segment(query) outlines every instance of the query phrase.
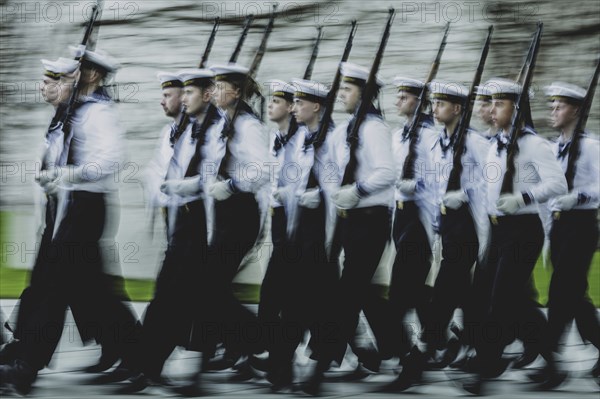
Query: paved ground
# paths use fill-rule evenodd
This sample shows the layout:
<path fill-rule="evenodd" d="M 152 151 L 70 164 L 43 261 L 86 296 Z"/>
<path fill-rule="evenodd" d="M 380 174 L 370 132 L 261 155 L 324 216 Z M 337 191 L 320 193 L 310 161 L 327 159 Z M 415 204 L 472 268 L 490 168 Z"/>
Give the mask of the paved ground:
<path fill-rule="evenodd" d="M 80 373 L 80 369 L 95 362 L 99 355 L 98 347 L 82 347 L 72 321 L 69 317 L 58 349 L 50 368 L 43 370 L 30 396 L 44 398 L 135 398 L 172 397 L 177 395 L 161 388 L 151 388 L 138 395 L 125 396 L 114 394 L 119 385 L 97 385 L 93 380 L 98 376 Z M 597 358 L 597 351 L 590 345 L 583 345 L 572 330 L 563 345 L 562 367 L 570 371 L 570 379 L 558 390 L 546 393 L 533 392 L 523 371 L 509 370 L 499 380 L 490 384 L 489 397 L 506 398 L 600 398 L 599 388 L 593 380 L 585 376 Z M 380 374 L 370 376 L 360 381 L 348 381 L 348 377 L 353 369 L 355 360 L 349 357 L 340 368 L 330 372 L 324 386 L 323 396 L 335 398 L 369 398 L 388 399 L 399 395 L 373 393 L 377 389 L 395 377 L 395 361 L 384 362 Z M 210 397 L 229 398 L 260 398 L 271 399 L 278 397 L 270 392 L 268 383 L 259 375 L 247 383 L 233 383 L 228 380 L 235 374 L 229 370 L 224 372 L 204 374 L 203 384 Z M 426 372 L 424 384 L 413 388 L 401 396 L 408 398 L 445 398 L 466 396 L 465 392 L 456 387 L 466 375 L 448 369 L 444 371 Z M 166 363 L 164 372 L 176 382 L 183 381 L 198 368 L 199 360 L 198 353 L 177 350 Z M 299 348 L 297 374 L 300 379 L 311 371 L 312 363 Z M 11 300 L 1 300 L 0 305 L 5 315 L 10 314 L 15 303 Z M 141 316 L 146 303 L 134 303 L 134 308 Z M 299 397 L 300 393 L 289 392 L 280 396 L 287 397 Z M 542 362 L 538 359 L 530 368 L 540 367 Z M 515 344 L 507 352 L 521 350 Z"/>

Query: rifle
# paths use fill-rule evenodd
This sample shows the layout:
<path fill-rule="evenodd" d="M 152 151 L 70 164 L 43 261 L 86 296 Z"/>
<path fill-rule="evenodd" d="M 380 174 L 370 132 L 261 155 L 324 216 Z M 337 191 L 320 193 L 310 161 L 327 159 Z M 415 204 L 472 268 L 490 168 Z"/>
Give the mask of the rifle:
<path fill-rule="evenodd" d="M 354 115 L 354 121 L 347 139 L 350 144 L 350 160 L 346 166 L 342 182 L 342 186 L 353 183 L 355 179 L 355 171 L 357 167 L 356 149 L 358 145 L 358 135 L 360 127 L 366 118 L 368 111 L 372 104 L 377 92 L 377 75 L 389 37 L 391 28 L 395 14 L 395 10 L 391 7 L 388 12 L 388 18 L 384 32 L 380 44 L 361 97 L 361 102 Z"/>
<path fill-rule="evenodd" d="M 437 74 L 442 56 L 446 45 L 450 26 L 450 21 L 446 25 L 442 39 L 435 59 L 432 64 L 429 72 L 419 96 L 417 106 L 414 112 L 408 134 L 409 140 L 409 149 L 403 165 L 402 179 L 414 179 L 414 163 L 416 162 L 417 152 L 417 147 L 418 129 L 420 128 L 423 111 L 425 109 L 427 96 L 428 86 Z"/>
<path fill-rule="evenodd" d="M 63 105 L 59 105 L 56 109 L 55 114 L 48 128 L 48 132 L 55 130 L 56 128 L 64 126 L 64 125 L 70 117 L 73 107 L 78 95 L 79 79 L 77 79 L 74 83 L 67 103 Z M 92 9 L 91 15 L 85 30 L 83 38 L 80 44 L 81 53 L 78 53 L 74 60 L 79 61 L 81 66 L 81 60 L 84 56 L 86 47 L 91 37 L 96 20 L 98 19 L 101 11 L 99 2 L 97 2 Z"/>
<path fill-rule="evenodd" d="M 268 39 L 273 28 L 277 4 L 274 4 L 272 12 L 267 25 L 263 34 L 263 37 L 252 63 L 240 89 L 243 95 L 252 80 L 255 76 L 257 72 L 265 52 Z M 237 103 L 235 110 L 228 127 L 226 134 L 228 137 L 233 131 L 234 127 L 234 123 L 240 113 L 244 99 L 240 98 Z M 236 53 L 238 49 L 236 47 L 236 51 L 230 60 L 230 62 L 234 62 L 237 57 Z"/>
<path fill-rule="evenodd" d="M 189 116 L 186 112 L 185 107 L 182 107 L 178 120 L 178 123 L 171 133 L 171 143 L 174 143 L 178 139 L 188 126 L 189 122 Z M 211 34 L 207 43 L 198 68 L 204 68 L 208 59 L 208 57 L 211 51 L 218 28 L 220 22 L 220 18 L 216 16 Z"/>
<path fill-rule="evenodd" d="M 318 34 L 314 44 L 313 49 L 310 60 L 305 70 L 303 77 L 306 81 L 311 79 L 314 66 L 318 55 L 320 42 L 321 42 L 323 34 L 323 29 L 322 25 L 317 27 Z"/>
<path fill-rule="evenodd" d="M 318 26 L 318 33 L 313 49 L 310 60 L 305 70 L 303 77 L 306 80 L 310 80 L 313 70 L 314 64 L 318 55 L 320 42 L 322 38 L 322 26 Z M 289 125 L 287 135 L 287 141 L 297 132 L 298 128 L 298 124 L 296 118 L 292 115 Z"/>
<path fill-rule="evenodd" d="M 568 155 L 567 169 L 565 175 L 567 181 L 569 192 L 573 189 L 574 180 L 576 169 L 576 163 L 580 153 L 579 149 L 581 137 L 583 136 L 586 124 L 588 119 L 600 72 L 600 58 L 597 62 L 596 68 L 588 86 L 587 91 L 579 110 L 580 115 L 573 133 L 569 150 Z"/>
<path fill-rule="evenodd" d="M 513 114 L 511 122 L 511 127 L 509 135 L 510 139 L 507 156 L 507 165 L 506 172 L 503 178 L 501 189 L 501 194 L 513 193 L 513 180 L 515 172 L 515 158 L 518 152 L 518 148 L 517 141 L 520 135 L 521 126 L 524 118 L 523 114 L 528 106 L 528 92 L 532 79 L 536 61 L 539 50 L 543 27 L 543 23 L 538 21 L 538 27 L 532 41 L 532 47 L 526 62 L 526 72 L 524 76 L 523 83 L 521 90 L 516 102 L 516 108 Z"/>
<path fill-rule="evenodd" d="M 236 62 L 244 42 L 247 36 L 247 34 L 252 23 L 254 18 L 254 14 L 249 14 L 246 18 L 244 24 L 242 32 L 235 49 L 231 56 L 229 60 L 230 63 L 234 63 Z"/>
<path fill-rule="evenodd" d="M 324 105 L 325 111 L 319 125 L 319 130 L 315 139 L 314 144 L 315 150 L 323 144 L 332 121 L 332 115 L 335 102 L 341 81 L 341 65 L 348 60 L 353 45 L 353 41 L 357 27 L 356 28 L 357 21 L 352 19 L 350 32 L 348 37 L 342 57 L 333 80 L 332 85 L 328 94 Z"/>
<path fill-rule="evenodd" d="M 462 111 L 462 115 L 457 128 L 455 144 L 453 150 L 453 166 L 449 178 L 446 192 L 455 191 L 461 189 L 461 183 L 460 178 L 463 170 L 463 166 L 461 161 L 465 145 L 467 133 L 472 115 L 477 89 L 480 83 L 488 53 L 494 26 L 490 25 L 488 29 L 488 34 L 483 48 L 481 54 L 478 66 L 470 88 L 468 99 Z M 441 212 L 444 212 L 443 207 Z"/>

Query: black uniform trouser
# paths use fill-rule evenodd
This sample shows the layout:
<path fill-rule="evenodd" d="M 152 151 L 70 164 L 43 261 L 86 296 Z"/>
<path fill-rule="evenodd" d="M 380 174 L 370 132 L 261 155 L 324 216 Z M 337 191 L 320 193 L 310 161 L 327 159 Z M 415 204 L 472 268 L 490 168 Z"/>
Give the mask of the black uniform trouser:
<path fill-rule="evenodd" d="M 323 199 L 317 209 L 311 209 L 302 207 L 298 209 L 299 214 L 294 241 L 289 244 L 290 249 L 286 264 L 287 273 L 285 294 L 282 298 L 282 322 L 283 328 L 274 358 L 275 366 L 279 368 L 281 373 L 290 372 L 295 351 L 302 340 L 307 329 L 311 332 L 311 346 L 318 345 L 319 337 L 327 333 L 327 306 L 333 299 L 333 290 L 339 278 L 337 263 L 328 261 L 325 243 L 326 210 Z"/>
<path fill-rule="evenodd" d="M 430 349 L 443 349 L 447 341 L 447 330 L 455 309 L 466 304 L 471 285 L 471 270 L 478 257 L 479 244 L 473 220 L 467 204 L 463 204 L 458 210 L 449 209 L 441 216 L 440 229 L 440 234 L 442 242 L 442 259 L 439 271 L 434 285 L 433 296 L 429 309 L 423 337 L 423 341 L 430 345 Z"/>
<path fill-rule="evenodd" d="M 430 271 L 432 251 L 426 231 L 419 217 L 419 210 L 414 201 L 407 201 L 402 204 L 402 208 L 396 207 L 392 234 L 397 253 L 393 264 L 389 292 L 389 304 L 391 312 L 390 326 L 396 336 L 397 344 L 394 355 L 402 355 L 410 350 L 411 338 L 419 329 L 415 328 L 408 329 L 404 322 L 404 317 L 409 309 L 415 308 L 422 325 L 424 324 L 425 309 L 428 302 L 428 291 L 425 286 L 426 279 Z"/>
<path fill-rule="evenodd" d="M 284 207 L 280 207 L 272 208 L 271 229 L 271 234 L 273 246 L 272 253 L 261 285 L 260 294 L 260 300 L 258 308 L 258 318 L 262 326 L 265 339 L 265 346 L 270 352 L 275 340 L 275 336 L 280 334 L 282 304 L 289 286 L 289 271 L 286 264 L 291 254 L 287 236 L 287 219 Z"/>
<path fill-rule="evenodd" d="M 244 354 L 256 353 L 264 350 L 264 341 L 260 327 L 255 314 L 246 308 L 234 295 L 232 282 L 244 257 L 252 248 L 257 240 L 260 226 L 260 218 L 258 205 L 253 193 L 237 193 L 223 201 L 216 201 L 213 240 L 208 250 L 207 273 L 203 278 L 203 283 L 201 291 L 202 301 L 207 304 L 207 313 L 201 317 L 202 323 L 194 325 L 195 333 L 201 334 L 199 339 L 211 346 L 223 341 L 228 350 Z M 197 326 L 201 331 L 196 331 Z"/>
<path fill-rule="evenodd" d="M 598 240 L 598 229 L 596 216 L 597 210 L 576 210 L 561 212 L 559 218 L 554 219 L 551 231 L 551 261 L 554 269 L 549 290 L 548 315 L 548 336 L 546 350 L 556 352 L 561 337 L 568 323 L 575 319 L 579 331 L 582 338 L 589 341 L 596 347 L 600 349 L 600 322 L 598 318 L 596 309 L 587 295 L 588 283 L 588 273 Z"/>
<path fill-rule="evenodd" d="M 545 235 L 538 214 L 525 214 L 499 217 L 492 222 L 491 239 L 486 269 L 493 277 L 492 289 L 489 298 L 489 308 L 477 337 L 476 347 L 484 368 L 480 371 L 484 374 L 496 366 L 506 344 L 513 341 L 519 334 L 525 342 L 539 346 L 543 338 L 543 327 L 530 321 L 539 319 L 541 310 L 534 305 L 530 299 L 529 282 L 533 270 L 542 248 Z"/>
<path fill-rule="evenodd" d="M 86 334 L 110 342 L 117 348 L 123 359 L 134 365 L 137 358 L 137 344 L 139 340 L 139 331 L 136 319 L 131 309 L 123 304 L 111 288 L 105 284 L 101 252 L 98 242 L 103 232 L 106 213 L 106 206 L 104 194 L 81 191 L 73 191 L 70 195 L 66 213 L 52 242 L 48 262 L 39 275 L 38 295 L 40 299 L 23 326 L 22 335 L 23 350 L 22 358 L 34 368 L 41 369 L 49 362 L 63 331 L 66 307 L 70 306 L 74 314 L 79 312 L 91 315 L 83 328 Z"/>
<path fill-rule="evenodd" d="M 199 297 L 197 293 L 201 280 L 202 269 L 206 267 L 207 243 L 206 215 L 203 200 L 198 200 L 178 207 L 175 224 L 160 272 L 157 278 L 154 296 L 146 309 L 142 333 L 142 351 L 144 371 L 148 376 L 159 377 L 164 363 L 177 345 L 189 345 L 192 321 L 205 304 L 198 301 Z M 202 350 L 201 346 L 197 349 Z"/>
<path fill-rule="evenodd" d="M 390 332 L 387 328 L 381 329 L 379 323 L 372 323 L 371 320 L 380 320 L 385 313 L 386 309 L 367 305 L 374 303 L 383 303 L 376 300 L 371 282 L 391 233 L 390 210 L 382 205 L 372 207 L 351 209 L 346 211 L 344 217 L 339 217 L 341 236 L 341 241 L 345 254 L 344 267 L 336 289 L 333 304 L 333 310 L 329 317 L 330 324 L 334 329 L 328 328 L 328 332 L 321 337 L 322 351 L 320 357 L 325 362 L 331 360 L 341 363 L 348 343 L 354 336 L 358 322 L 360 311 L 364 311 L 374 333 L 379 347 L 389 348 L 390 343 L 386 342 Z"/>

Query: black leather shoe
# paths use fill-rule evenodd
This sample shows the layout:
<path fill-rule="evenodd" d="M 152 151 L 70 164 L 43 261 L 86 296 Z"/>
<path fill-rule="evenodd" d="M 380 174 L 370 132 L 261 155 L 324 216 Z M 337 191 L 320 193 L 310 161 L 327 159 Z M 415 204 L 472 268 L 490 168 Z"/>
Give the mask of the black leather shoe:
<path fill-rule="evenodd" d="M 402 362 L 403 366 L 402 371 L 396 379 L 379 390 L 379 392 L 394 393 L 402 392 L 421 381 L 423 369 L 424 369 L 424 356 L 415 345 L 412 349 L 408 356 Z"/>
<path fill-rule="evenodd" d="M 115 394 L 132 394 L 137 393 L 142 391 L 151 385 L 150 380 L 143 373 L 139 373 L 139 374 L 129 379 L 127 385 L 124 386 L 116 390 Z"/>
<path fill-rule="evenodd" d="M 474 395 L 482 395 L 484 383 L 482 378 L 479 376 L 476 377 L 468 380 L 463 383 L 462 386 L 465 391 Z"/>
<path fill-rule="evenodd" d="M 37 376 L 37 371 L 24 361 L 18 359 L 13 362 L 13 365 L 0 365 L 0 386 L 12 386 L 18 394 L 24 396 L 30 393 L 32 389 L 32 386 Z"/>
<path fill-rule="evenodd" d="M 567 377 L 567 373 L 563 371 L 554 370 L 549 373 L 549 375 L 547 379 L 537 386 L 537 390 L 544 391 L 551 390 L 561 385 L 565 381 Z"/>
<path fill-rule="evenodd" d="M 319 396 L 321 392 L 321 385 L 324 378 L 323 373 L 319 371 L 315 371 L 315 372 L 308 381 L 304 382 L 301 386 L 301 390 L 308 395 L 313 396 Z"/>
<path fill-rule="evenodd" d="M 175 387 L 173 389 L 174 392 L 184 397 L 199 397 L 206 396 L 209 394 L 204 390 L 196 383 L 189 383 L 191 384 Z"/>
<path fill-rule="evenodd" d="M 84 373 L 98 373 L 103 372 L 109 369 L 118 361 L 119 357 L 115 352 L 110 354 L 103 354 L 97 364 L 92 365 L 83 369 Z"/>
<path fill-rule="evenodd" d="M 127 368 L 123 367 L 120 364 L 118 367 L 108 373 L 104 373 L 92 379 L 89 383 L 101 385 L 120 382 L 129 379 L 136 377 L 137 373 Z"/>
<path fill-rule="evenodd" d="M 537 359 L 539 352 L 535 350 L 526 350 L 522 355 L 518 357 L 512 365 L 512 368 L 516 369 L 520 369 L 524 368 L 532 363 Z"/>
<path fill-rule="evenodd" d="M 592 377 L 596 378 L 600 378 L 600 358 L 596 363 L 594 367 L 592 368 L 591 373 Z"/>
<path fill-rule="evenodd" d="M 204 371 L 220 371 L 228 369 L 233 367 L 240 358 L 242 354 L 238 353 L 229 353 L 226 351 L 222 358 L 216 359 L 212 359 L 208 361 L 204 365 Z"/>
<path fill-rule="evenodd" d="M 0 365 L 11 365 L 18 357 L 18 353 L 20 352 L 21 344 L 19 340 L 14 339 L 3 345 L 0 350 Z"/>
<path fill-rule="evenodd" d="M 364 367 L 369 370 L 376 373 L 379 372 L 380 367 L 381 363 L 381 358 L 377 350 L 372 349 L 356 348 L 355 350 L 355 354 L 358 358 L 359 363 Z"/>
<path fill-rule="evenodd" d="M 259 358 L 255 355 L 251 355 L 250 357 L 249 355 L 248 361 L 251 367 L 257 370 L 264 372 L 268 372 L 269 370 L 269 358 Z"/>

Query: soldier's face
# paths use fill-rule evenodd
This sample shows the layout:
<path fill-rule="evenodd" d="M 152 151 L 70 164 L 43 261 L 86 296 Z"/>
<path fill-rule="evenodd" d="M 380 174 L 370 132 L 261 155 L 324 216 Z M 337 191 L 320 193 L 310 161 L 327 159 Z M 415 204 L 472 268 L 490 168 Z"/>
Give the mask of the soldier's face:
<path fill-rule="evenodd" d="M 550 105 L 551 106 L 550 119 L 550 123 L 553 128 L 560 129 L 564 128 L 573 123 L 577 119 L 578 115 L 578 107 L 563 101 L 558 100 L 554 100 Z"/>
<path fill-rule="evenodd" d="M 218 81 L 215 85 L 214 93 L 213 93 L 215 104 L 220 108 L 225 109 L 234 105 L 236 101 L 240 96 L 240 90 L 234 87 L 234 85 L 229 82 L 225 81 Z"/>
<path fill-rule="evenodd" d="M 491 111 L 492 105 L 491 101 L 477 101 L 476 105 L 477 109 L 477 114 L 482 121 L 487 125 L 493 125 Z"/>
<path fill-rule="evenodd" d="M 412 94 L 402 90 L 397 93 L 396 99 L 397 99 L 395 104 L 397 108 L 399 115 L 408 117 L 413 115 L 416 109 L 417 105 L 418 97 Z"/>
<path fill-rule="evenodd" d="M 442 123 L 442 124 L 451 122 L 460 115 L 461 107 L 460 105 L 448 101 L 440 100 L 434 100 L 432 103 L 432 108 L 434 116 L 438 122 Z"/>
<path fill-rule="evenodd" d="M 342 82 L 340 86 L 338 98 L 343 104 L 347 113 L 353 113 L 355 110 L 359 102 L 361 94 L 361 91 L 359 86 L 345 82 Z"/>
<path fill-rule="evenodd" d="M 316 118 L 318 118 L 320 107 L 318 103 L 313 102 L 295 98 L 293 107 L 292 111 L 295 116 L 297 121 L 300 123 L 310 124 L 314 122 Z"/>
<path fill-rule="evenodd" d="M 175 117 L 179 114 L 181 107 L 182 101 L 182 89 L 175 87 L 170 87 L 162 90 L 162 98 L 160 104 L 164 111 L 166 116 L 171 117 Z"/>
<path fill-rule="evenodd" d="M 286 119 L 292 111 L 292 103 L 288 102 L 283 98 L 277 96 L 273 96 L 268 106 L 268 116 L 269 120 L 273 122 L 278 123 Z"/>
<path fill-rule="evenodd" d="M 55 80 L 49 77 L 44 76 L 41 83 L 40 87 L 40 91 L 44 101 L 54 105 L 57 105 L 59 101 L 58 101 L 61 89 L 59 80 Z"/>
<path fill-rule="evenodd" d="M 509 100 L 501 100 L 494 99 L 492 102 L 492 106 L 491 110 L 492 120 L 496 128 L 507 130 L 511 123 L 512 116 L 515 106 L 514 102 Z"/>
<path fill-rule="evenodd" d="M 186 113 L 189 115 L 197 115 L 203 110 L 210 100 L 211 96 L 211 89 L 202 89 L 196 86 L 186 86 L 183 90 L 182 103 L 186 108 Z"/>

